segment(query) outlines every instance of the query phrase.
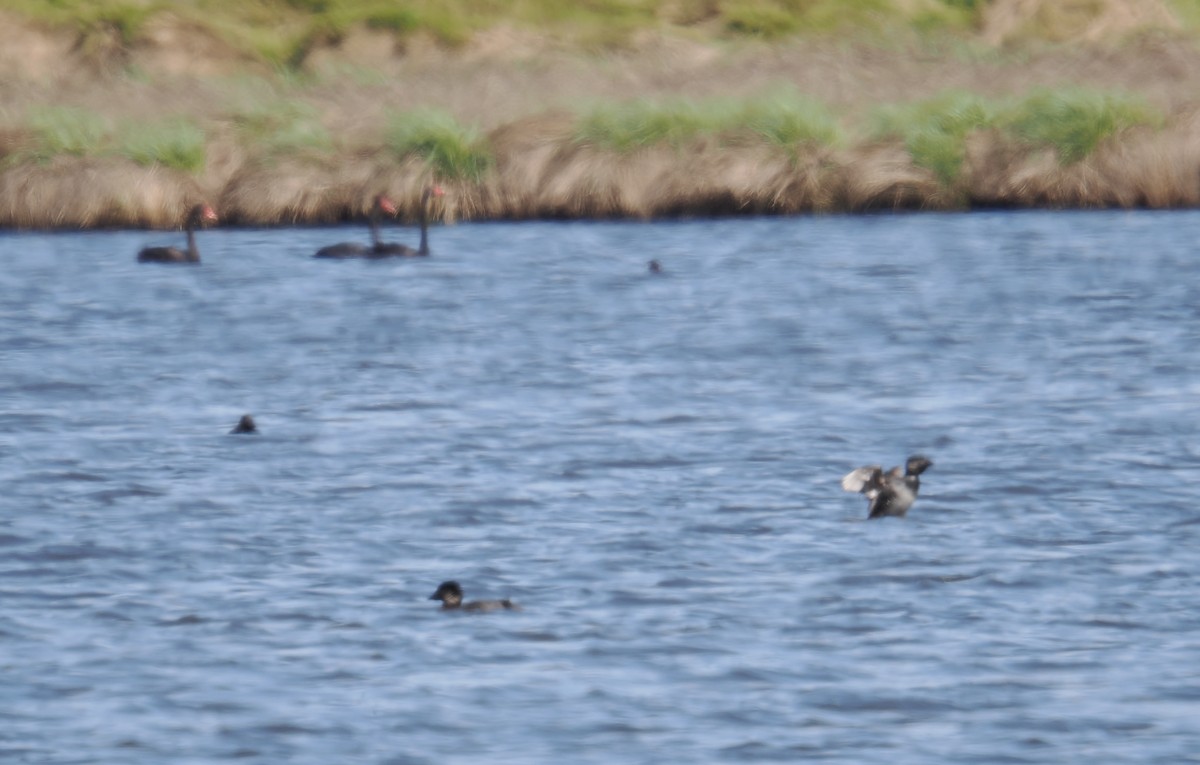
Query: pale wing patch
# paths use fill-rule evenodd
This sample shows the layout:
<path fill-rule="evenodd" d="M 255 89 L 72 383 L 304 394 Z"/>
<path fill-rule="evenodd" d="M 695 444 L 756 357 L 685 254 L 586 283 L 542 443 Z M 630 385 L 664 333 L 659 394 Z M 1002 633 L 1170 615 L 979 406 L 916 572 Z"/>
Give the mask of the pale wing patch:
<path fill-rule="evenodd" d="M 873 481 L 875 476 L 881 472 L 882 468 L 879 466 L 865 466 L 856 469 L 847 474 L 841 481 L 841 485 L 844 490 L 850 492 L 861 492 L 863 488 Z"/>

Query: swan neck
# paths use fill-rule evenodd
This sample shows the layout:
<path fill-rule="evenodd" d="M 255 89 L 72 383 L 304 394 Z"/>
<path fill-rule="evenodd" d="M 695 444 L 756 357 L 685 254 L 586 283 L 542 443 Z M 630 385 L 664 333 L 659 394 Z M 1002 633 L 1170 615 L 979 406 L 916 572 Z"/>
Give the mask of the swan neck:
<path fill-rule="evenodd" d="M 187 254 L 188 260 L 195 262 L 199 262 L 199 254 L 193 226 L 190 221 L 186 229 L 187 245 Z"/>
<path fill-rule="evenodd" d="M 422 197 L 419 213 L 420 236 L 418 254 L 425 255 L 429 254 L 428 237 L 428 213 L 429 193 L 427 190 Z"/>
<path fill-rule="evenodd" d="M 377 248 L 381 244 L 379 226 L 379 213 L 378 208 L 373 208 L 369 216 L 369 222 L 372 244 Z"/>

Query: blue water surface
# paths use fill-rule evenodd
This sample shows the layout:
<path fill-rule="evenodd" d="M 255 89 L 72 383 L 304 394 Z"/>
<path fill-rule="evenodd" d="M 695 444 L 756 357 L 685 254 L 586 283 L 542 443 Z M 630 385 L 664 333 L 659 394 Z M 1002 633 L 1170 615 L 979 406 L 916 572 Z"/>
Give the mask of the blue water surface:
<path fill-rule="evenodd" d="M 200 267 L 136 264 L 138 248 L 181 238 L 168 232 L 0 233 L 0 761 L 18 763 L 493 763 L 1200 763 L 1200 417 L 1200 212 L 1026 212 L 623 223 L 473 224 L 434 228 L 429 260 L 327 261 L 309 257 L 319 246 L 366 235 L 360 228 L 202 231 Z M 860 464 L 896 465 L 913 452 L 935 460 L 908 518 L 866 522 L 866 500 L 840 491 L 839 477 Z M 470 597 L 512 597 L 525 610 L 481 615 L 443 612 L 427 597 L 443 579 L 459 579 Z M 255 414 L 261 436 L 227 434 L 244 412 Z"/>

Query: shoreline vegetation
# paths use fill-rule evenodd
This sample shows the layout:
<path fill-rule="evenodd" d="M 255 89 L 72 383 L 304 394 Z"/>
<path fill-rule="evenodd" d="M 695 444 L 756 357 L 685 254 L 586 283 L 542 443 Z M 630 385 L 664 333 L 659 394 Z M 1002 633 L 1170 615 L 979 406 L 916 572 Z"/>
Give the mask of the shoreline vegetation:
<path fill-rule="evenodd" d="M 584 4 L 458 0 L 401 3 L 370 0 L 267 0 L 222 13 L 205 0 L 168 4 L 130 0 L 15 1 L 0 19 L 0 228 L 177 227 L 182 211 L 203 200 L 217 208 L 223 225 L 323 224 L 361 218 L 375 193 L 388 192 L 407 221 L 415 219 L 422 187 L 435 180 L 448 190 L 433 216 L 440 220 L 598 219 L 1000 208 L 1180 208 L 1200 206 L 1200 1 L 1106 0 L 1073 5 L 1044 0 L 680 0 L 674 3 L 607 0 Z"/>

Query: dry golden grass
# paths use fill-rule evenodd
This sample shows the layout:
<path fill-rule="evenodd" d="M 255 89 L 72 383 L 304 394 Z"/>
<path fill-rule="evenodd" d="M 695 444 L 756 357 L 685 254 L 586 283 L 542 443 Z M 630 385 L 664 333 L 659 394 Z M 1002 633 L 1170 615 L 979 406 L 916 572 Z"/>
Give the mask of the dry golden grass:
<path fill-rule="evenodd" d="M 1133 131 L 1124 141 L 1108 143 L 1093 159 L 1102 176 L 1102 182 L 1121 195 L 1117 202 L 1118 206 L 1155 208 L 1194 207 L 1200 204 L 1200 124 L 1200 112 L 1179 116 L 1166 131 Z"/>
<path fill-rule="evenodd" d="M 950 209 L 957 207 L 938 183 L 932 172 L 914 166 L 903 146 L 897 142 L 869 146 L 860 151 L 850 153 L 840 172 L 842 181 L 837 209 L 855 212 L 881 210 Z"/>
<path fill-rule="evenodd" d="M 969 143 L 964 188 L 971 205 L 985 207 L 1067 207 L 1178 208 L 1200 206 L 1200 113 L 1181 114 L 1164 130 L 1134 129 L 1103 143 L 1095 153 L 1079 163 L 1063 167 L 1050 151 L 1031 152 L 991 133 L 978 135 Z"/>
<path fill-rule="evenodd" d="M 230 178 L 218 199 L 217 208 L 224 222 L 235 225 L 261 225 L 307 223 L 329 223 L 365 216 L 374 197 L 369 184 L 377 168 L 366 162 L 322 161 L 309 158 L 282 158 L 275 161 L 248 161 Z"/>
<path fill-rule="evenodd" d="M 33 228 L 147 227 L 162 228 L 178 227 L 185 213 L 193 205 L 206 199 L 202 191 L 187 175 L 158 168 L 143 167 L 124 159 L 59 157 L 46 164 L 25 164 L 0 173 L 0 227 Z"/>
<path fill-rule="evenodd" d="M 309 157 L 287 157 L 272 161 L 249 161 L 229 179 L 218 199 L 218 208 L 223 221 L 235 225 L 261 225 L 330 223 L 362 218 L 367 215 L 376 194 L 385 193 L 395 202 L 401 218 L 415 221 L 423 189 L 433 180 L 416 162 L 397 163 L 381 152 L 324 159 Z M 454 207 L 448 211 L 441 208 L 437 212 L 443 217 L 453 217 Z"/>
<path fill-rule="evenodd" d="M 447 193 L 432 210 L 438 220 L 594 218 L 640 218 L 885 210 L 945 210 L 972 207 L 1138 207 L 1167 208 L 1200 206 L 1200 115 L 1193 112 L 1163 130 L 1134 129 L 1108 141 L 1086 160 L 1064 167 L 1049 150 L 1031 150 L 991 131 L 970 138 L 963 175 L 951 186 L 944 186 L 930 170 L 916 167 L 900 142 L 881 142 L 843 150 L 813 149 L 793 159 L 766 146 L 721 147 L 704 140 L 682 147 L 654 146 L 621 155 L 552 136 L 553 116 L 542 138 L 493 136 L 504 149 L 495 168 L 479 182 L 441 182 Z M 194 178 L 178 171 L 142 167 L 123 159 L 60 157 L 45 164 L 25 163 L 0 172 L 0 228 L 78 228 L 124 226 L 175 228 L 183 211 L 198 200 L 214 201 L 224 225 L 281 225 L 327 223 L 364 218 L 374 195 L 383 191 L 394 199 L 404 220 L 415 220 L 422 189 L 433 181 L 427 168 L 415 159 L 399 162 L 382 151 L 325 158 L 299 157 L 244 161 L 216 192 L 206 192 Z"/>

